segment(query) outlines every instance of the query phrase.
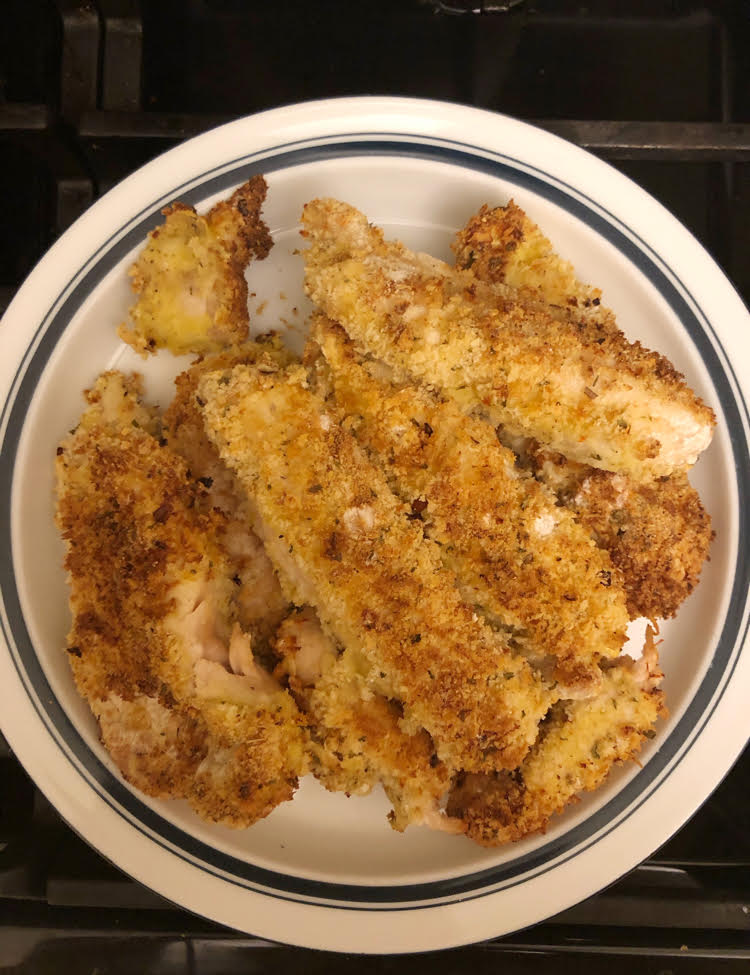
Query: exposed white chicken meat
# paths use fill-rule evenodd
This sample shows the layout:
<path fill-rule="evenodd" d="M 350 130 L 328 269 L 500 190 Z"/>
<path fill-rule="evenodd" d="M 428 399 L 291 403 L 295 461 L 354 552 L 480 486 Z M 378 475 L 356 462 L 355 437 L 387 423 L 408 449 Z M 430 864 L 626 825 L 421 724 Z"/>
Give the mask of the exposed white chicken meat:
<path fill-rule="evenodd" d="M 100 723 L 102 738 L 125 777 L 151 795 L 186 798 L 203 818 L 233 826 L 248 826 L 293 795 L 298 776 L 306 770 L 301 717 L 290 695 L 253 661 L 247 638 L 237 629 L 233 604 L 235 587 L 217 540 L 220 512 L 202 511 L 198 495 L 204 489 L 189 477 L 185 464 L 144 429 L 148 413 L 139 414 L 137 378 L 111 373 L 102 376 L 89 396 L 89 407 L 78 427 L 57 449 L 57 520 L 66 544 L 73 619 L 67 649 L 77 686 Z M 240 674 L 230 671 L 231 657 L 240 663 Z"/>

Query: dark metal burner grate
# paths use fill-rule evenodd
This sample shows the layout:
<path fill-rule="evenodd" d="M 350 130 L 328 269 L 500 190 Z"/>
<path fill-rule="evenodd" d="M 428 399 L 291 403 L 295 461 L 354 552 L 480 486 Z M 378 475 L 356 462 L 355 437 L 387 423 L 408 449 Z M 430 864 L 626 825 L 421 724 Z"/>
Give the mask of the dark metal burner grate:
<path fill-rule="evenodd" d="M 182 140 L 240 115 L 296 100 L 345 94 L 402 93 L 469 103 L 526 118 L 608 159 L 656 195 L 696 234 L 726 270 L 747 302 L 750 292 L 750 2 L 672 0 L 479 2 L 438 0 L 296 0 L 282 4 L 230 0 L 5 0 L 0 37 L 0 312 L 40 255 L 101 193 L 146 161 Z M 27 975 L 67 972 L 127 973 L 346 972 L 515 973 L 558 972 L 659 975 L 750 971 L 750 749 L 696 816 L 651 859 L 603 893 L 528 931 L 472 948 L 415 957 L 364 960 L 282 947 L 225 930 L 179 910 L 122 875 L 71 832 L 32 784 L 0 738 L 0 973 Z"/>

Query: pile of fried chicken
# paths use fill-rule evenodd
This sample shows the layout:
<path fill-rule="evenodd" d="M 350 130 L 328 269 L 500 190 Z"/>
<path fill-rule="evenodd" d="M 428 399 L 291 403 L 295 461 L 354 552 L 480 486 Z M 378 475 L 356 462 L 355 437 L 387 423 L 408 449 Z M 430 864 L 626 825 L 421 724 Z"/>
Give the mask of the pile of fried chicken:
<path fill-rule="evenodd" d="M 383 786 L 395 830 L 422 823 L 493 847 L 544 830 L 552 817 L 638 752 L 664 708 L 653 623 L 639 661 L 621 653 L 630 619 L 671 617 L 696 584 L 711 541 L 710 520 L 687 474 L 713 433 L 714 415 L 663 357 L 625 339 L 597 289 L 577 281 L 574 271 L 517 205 L 481 209 L 454 238 L 455 267 L 389 240 L 351 205 L 325 198 L 309 202 L 302 215 L 306 290 L 315 307 L 302 361 L 273 334 L 248 342 L 247 263 L 268 253 L 272 242 L 260 215 L 267 184 L 257 175 L 204 216 L 179 203 L 167 209 L 130 273 L 137 300 L 120 335 L 144 356 L 161 349 L 197 355 L 163 414 L 143 401 L 139 376 L 107 372 L 90 388 L 81 422 L 57 449 L 58 524 L 66 543 L 73 620 L 67 650 L 77 685 L 97 720 L 103 744 L 126 780 L 152 797 L 186 798 L 201 818 L 245 828 L 293 796 L 300 777 L 312 772 L 327 789 L 357 796 Z"/>

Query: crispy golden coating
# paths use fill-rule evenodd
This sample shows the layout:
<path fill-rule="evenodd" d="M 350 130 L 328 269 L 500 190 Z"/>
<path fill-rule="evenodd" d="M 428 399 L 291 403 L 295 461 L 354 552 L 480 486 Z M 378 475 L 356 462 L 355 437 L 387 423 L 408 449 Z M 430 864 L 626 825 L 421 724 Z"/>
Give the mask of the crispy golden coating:
<path fill-rule="evenodd" d="M 269 814 L 281 802 L 292 799 L 298 784 L 298 777 L 307 771 L 303 734 L 300 727 L 301 718 L 289 694 L 280 690 L 266 700 L 260 700 L 254 705 L 249 702 L 238 704 L 225 700 L 213 701 L 200 707 L 210 745 L 205 758 L 197 768 L 189 800 L 197 814 L 207 820 L 236 828 L 245 828 Z"/>
<path fill-rule="evenodd" d="M 559 256 L 536 224 L 512 200 L 505 206 L 491 209 L 485 205 L 459 230 L 452 245 L 458 268 L 469 270 L 480 280 L 493 285 L 503 285 L 529 292 L 530 296 L 542 296 L 547 304 L 568 310 L 593 331 L 588 338 L 595 338 L 599 330 L 617 331 L 615 318 L 611 311 L 601 304 L 601 290 L 578 280 L 573 265 Z"/>
<path fill-rule="evenodd" d="M 534 443 L 522 445 L 521 452 L 536 476 L 555 490 L 560 501 L 572 509 L 597 542 L 610 553 L 613 562 L 622 572 L 631 617 L 671 617 L 696 585 L 712 539 L 711 521 L 684 470 L 646 484 L 569 460 Z M 591 328 L 617 330 L 613 314 L 601 304 L 599 291 L 578 281 L 572 266 L 557 255 L 548 239 L 513 201 L 505 207 L 482 208 L 457 235 L 454 245 L 458 266 L 468 268 L 480 280 L 491 284 L 512 285 L 567 309 Z"/>
<path fill-rule="evenodd" d="M 131 324 L 122 323 L 119 336 L 143 356 L 160 348 L 167 348 L 175 354 L 212 352 L 245 340 L 248 333 L 248 292 L 243 270 L 253 255 L 262 260 L 268 253 L 273 243 L 260 215 L 267 188 L 263 176 L 257 175 L 237 189 L 228 200 L 219 202 L 205 216 L 197 214 L 193 207 L 177 202 L 162 210 L 166 221 L 150 233 L 148 242 L 130 270 L 133 291 L 139 296 L 130 310 Z"/>
<path fill-rule="evenodd" d="M 453 577 L 443 566 L 437 549 L 407 517 L 383 478 L 339 420 L 307 386 L 305 370 L 296 366 L 275 374 L 240 365 L 232 371 L 205 376 L 198 391 L 205 404 L 206 429 L 254 501 L 259 533 L 293 603 L 313 605 L 327 631 L 363 663 L 368 688 L 403 704 L 403 730 L 413 734 L 424 728 L 433 738 L 438 755 L 451 769 L 483 770 L 515 767 L 536 737 L 537 724 L 549 705 L 549 695 L 535 680 L 526 661 L 516 658 L 458 595 Z"/>
<path fill-rule="evenodd" d="M 104 691 L 108 696 L 88 699 L 91 709 L 98 721 L 102 743 L 127 781 L 148 795 L 159 798 L 185 798 L 191 795 L 196 772 L 206 756 L 208 747 L 204 723 L 199 712 L 189 706 L 179 706 L 168 699 L 166 704 L 150 693 L 134 692 L 130 699 Z M 93 658 L 105 656 L 109 648 L 102 638 L 89 638 L 87 653 Z M 133 689 L 148 675 L 134 667 L 130 682 Z"/>
<path fill-rule="evenodd" d="M 360 349 L 389 364 L 397 381 L 410 379 L 434 387 L 469 412 L 478 410 L 514 435 L 532 436 L 573 459 L 647 480 L 693 463 L 710 441 L 714 422 L 713 412 L 696 397 L 667 360 L 612 330 L 597 334 L 596 341 L 588 342 L 575 321 L 553 316 L 539 302 L 505 296 L 469 274 L 388 241 L 356 209 L 331 199 L 309 202 L 303 212 L 304 232 L 311 245 L 305 252 L 307 293 L 330 318 L 342 324 Z"/>
<path fill-rule="evenodd" d="M 170 448 L 183 457 L 194 474 L 212 481 L 206 485 L 211 502 L 228 512 L 234 508 L 243 492 L 238 486 L 233 473 L 226 467 L 204 428 L 202 408 L 196 389 L 200 378 L 207 373 L 245 363 L 273 367 L 290 363 L 295 359 L 276 334 L 270 334 L 217 353 L 200 358 L 175 379 L 175 394 L 162 419 L 162 432 Z"/>
<path fill-rule="evenodd" d="M 130 426 L 156 436 L 160 434 L 161 420 L 157 409 L 141 401 L 141 377 L 137 374 L 125 375 L 116 371 L 109 371 L 100 375 L 94 386 L 84 394 L 87 405 L 78 422 L 77 429 L 81 434 L 99 428 L 103 425 L 125 428 Z"/>
<path fill-rule="evenodd" d="M 292 357 L 276 336 L 265 336 L 230 350 L 203 358 L 177 377 L 175 395 L 162 420 L 162 433 L 169 447 L 185 460 L 194 478 L 198 479 L 206 489 L 206 502 L 221 509 L 227 518 L 219 525 L 219 542 L 229 562 L 237 588 L 236 599 L 238 621 L 243 629 L 252 633 L 257 645 L 267 641 L 288 611 L 288 602 L 283 595 L 274 570 L 257 535 L 251 530 L 251 516 L 247 509 L 247 498 L 232 472 L 226 467 L 205 431 L 197 388 L 201 375 L 240 363 L 288 363 Z"/>
<path fill-rule="evenodd" d="M 550 677 L 559 683 L 558 695 L 565 697 L 594 692 L 600 679 L 599 659 L 617 656 L 623 644 L 628 618 L 619 576 L 606 553 L 597 548 L 590 536 L 541 484 L 516 468 L 514 454 L 498 442 L 494 429 L 485 421 L 465 415 L 453 402 L 442 402 L 422 388 L 388 382 L 383 365 L 359 356 L 343 329 L 321 315 L 313 319 L 311 335 L 325 356 L 338 405 L 351 420 L 351 427 L 389 479 L 392 488 L 412 509 L 438 547 L 445 565 L 455 573 L 465 598 L 493 624 L 508 631 L 515 646 L 535 664 L 544 668 L 549 658 L 556 664 Z"/>
<path fill-rule="evenodd" d="M 280 627 L 276 647 L 282 659 L 277 672 L 288 675 L 289 685 L 306 716 L 310 728 L 309 747 L 313 772 L 328 790 L 358 795 L 367 794 L 380 782 L 393 806 L 389 819 L 394 829 L 402 831 L 410 824 L 427 824 L 435 828 L 450 830 L 454 826 L 440 811 L 439 804 L 450 788 L 451 775 L 437 756 L 430 736 L 423 730 L 411 735 L 400 728 L 401 707 L 370 691 L 353 654 L 338 651 L 323 631 L 312 609 L 306 607 L 287 618 Z"/>
<path fill-rule="evenodd" d="M 663 707 L 663 692 L 658 688 L 661 678 L 652 633 L 649 627 L 644 657 L 636 663 L 626 656 L 604 669 L 602 692 L 594 698 L 572 702 L 559 702 L 551 711 L 543 725 L 537 742 L 518 770 L 487 775 L 466 775 L 459 778 L 447 805 L 448 815 L 464 821 L 467 835 L 483 846 L 497 846 L 545 830 L 551 817 L 560 812 L 582 792 L 595 790 L 603 783 L 613 766 L 635 758 L 645 738 L 654 737 L 653 727 Z"/>
<path fill-rule="evenodd" d="M 200 510 L 202 486 L 189 477 L 184 463 L 147 432 L 138 419 L 138 381 L 106 373 L 89 396 L 89 407 L 78 427 L 58 448 L 57 469 L 58 498 L 57 520 L 66 545 L 73 620 L 67 647 L 76 683 L 100 723 L 102 738 L 126 778 L 151 795 L 186 797 L 202 817 L 233 826 L 248 826 L 292 794 L 305 765 L 300 716 L 292 699 L 254 662 L 249 640 L 233 620 L 234 585 L 216 539 L 220 513 Z"/>
<path fill-rule="evenodd" d="M 632 479 L 592 469 L 567 503 L 598 544 L 609 552 L 613 563 L 621 570 L 626 589 L 628 608 L 631 618 L 642 616 L 651 619 L 673 617 L 682 603 L 697 585 L 713 536 L 710 517 L 684 471 L 648 484 L 635 484 Z"/>

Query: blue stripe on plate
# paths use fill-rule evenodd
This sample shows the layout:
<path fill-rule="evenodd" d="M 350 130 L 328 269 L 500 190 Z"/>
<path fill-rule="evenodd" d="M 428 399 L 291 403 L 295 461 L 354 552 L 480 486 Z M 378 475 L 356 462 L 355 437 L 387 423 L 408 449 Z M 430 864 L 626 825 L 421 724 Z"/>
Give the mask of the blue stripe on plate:
<path fill-rule="evenodd" d="M 750 496 L 750 461 L 741 418 L 749 415 L 726 355 L 709 322 L 681 281 L 671 281 L 658 254 L 596 203 L 541 169 L 532 169 L 505 155 L 488 158 L 485 150 L 443 140 L 411 142 L 407 135 L 384 138 L 366 134 L 330 144 L 277 147 L 273 154 L 246 156 L 182 185 L 132 218 L 73 276 L 37 330 L 39 344 L 20 366 L 2 416 L 10 412 L 3 450 L 5 461 L 0 472 L 0 541 L 0 581 L 11 632 L 4 631 L 17 670 L 40 717 L 76 769 L 114 810 L 145 836 L 200 869 L 238 885 L 276 897 L 314 903 L 332 903 L 355 910 L 398 910 L 449 903 L 512 887 L 580 854 L 636 811 L 678 765 L 711 716 L 733 672 L 746 632 L 742 622 L 750 581 L 750 561 L 744 548 L 739 550 L 729 608 L 710 669 L 676 728 L 649 762 L 609 803 L 573 830 L 502 865 L 455 878 L 430 883 L 380 887 L 319 882 L 261 869 L 210 847 L 169 823 L 138 799 L 98 759 L 78 733 L 54 697 L 34 651 L 22 615 L 12 570 L 10 535 L 11 472 L 26 412 L 47 359 L 82 301 L 125 254 L 144 239 L 161 207 L 177 197 L 191 204 L 235 186 L 257 172 L 268 172 L 327 159 L 377 155 L 408 157 L 451 164 L 479 171 L 525 188 L 567 210 L 613 244 L 655 286 L 679 318 L 708 369 L 732 437 L 740 498 Z M 743 505 L 740 512 L 740 538 L 747 538 L 748 515 Z M 722 363 L 715 346 L 719 346 L 726 365 Z"/>

